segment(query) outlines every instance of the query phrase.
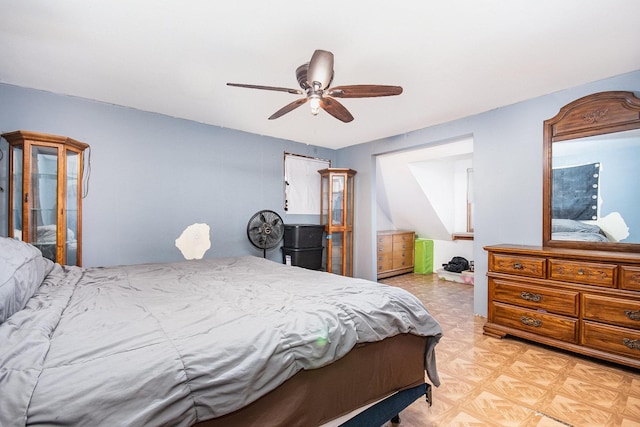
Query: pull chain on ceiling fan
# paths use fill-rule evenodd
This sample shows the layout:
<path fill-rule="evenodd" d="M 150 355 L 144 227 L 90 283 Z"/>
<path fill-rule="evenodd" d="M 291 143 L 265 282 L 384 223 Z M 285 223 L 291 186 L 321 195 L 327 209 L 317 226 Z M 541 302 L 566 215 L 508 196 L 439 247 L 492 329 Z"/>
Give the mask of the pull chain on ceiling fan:
<path fill-rule="evenodd" d="M 301 89 L 294 89 L 279 87 L 234 83 L 226 83 L 230 86 L 264 90 L 278 91 L 306 96 L 288 104 L 270 116 L 269 121 L 278 118 L 304 104 L 309 101 L 312 114 L 317 115 L 321 109 L 343 122 L 350 122 L 354 119 L 350 112 L 339 102 L 334 98 L 362 98 L 400 95 L 403 90 L 401 86 L 375 85 L 356 85 L 338 86 L 329 88 L 334 76 L 333 63 L 333 53 L 322 50 L 316 50 L 309 63 L 303 64 L 296 69 L 296 77 Z"/>

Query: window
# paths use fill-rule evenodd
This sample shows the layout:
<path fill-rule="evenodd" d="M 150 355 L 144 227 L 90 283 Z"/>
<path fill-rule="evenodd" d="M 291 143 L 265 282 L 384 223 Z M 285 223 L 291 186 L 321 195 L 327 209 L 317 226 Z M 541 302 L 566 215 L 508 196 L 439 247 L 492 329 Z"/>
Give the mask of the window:
<path fill-rule="evenodd" d="M 331 162 L 327 160 L 294 154 L 285 153 L 284 158 L 284 183 L 285 199 L 284 210 L 290 214 L 320 214 L 320 175 L 317 170 L 331 167 Z"/>

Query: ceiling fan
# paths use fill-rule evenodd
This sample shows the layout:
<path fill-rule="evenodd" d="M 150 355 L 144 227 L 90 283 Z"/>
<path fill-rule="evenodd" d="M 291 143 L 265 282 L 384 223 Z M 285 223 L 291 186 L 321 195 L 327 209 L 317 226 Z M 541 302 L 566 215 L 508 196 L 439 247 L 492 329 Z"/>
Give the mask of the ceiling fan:
<path fill-rule="evenodd" d="M 247 88 L 285 92 L 306 96 L 288 104 L 270 116 L 269 121 L 278 118 L 304 104 L 309 101 L 312 114 L 317 115 L 321 109 L 343 122 L 350 122 L 354 119 L 350 112 L 334 98 L 359 98 L 389 96 L 400 95 L 403 90 L 401 86 L 373 85 L 356 85 L 338 86 L 329 88 L 334 76 L 333 64 L 335 59 L 330 51 L 316 50 L 309 62 L 299 66 L 296 70 L 296 76 L 301 89 L 294 89 L 279 87 L 232 83 L 226 85 Z"/>

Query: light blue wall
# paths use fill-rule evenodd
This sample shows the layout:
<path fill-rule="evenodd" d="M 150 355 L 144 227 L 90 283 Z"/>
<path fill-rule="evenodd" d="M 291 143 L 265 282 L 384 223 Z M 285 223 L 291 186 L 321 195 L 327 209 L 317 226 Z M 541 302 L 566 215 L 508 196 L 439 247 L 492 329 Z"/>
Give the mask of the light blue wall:
<path fill-rule="evenodd" d="M 474 247 L 475 272 L 474 312 L 483 315 L 487 314 L 487 256 L 482 246 L 504 243 L 540 245 L 542 241 L 542 209 L 543 121 L 556 115 L 562 106 L 580 97 L 600 91 L 621 90 L 640 92 L 640 71 L 631 73 L 581 86 L 440 125 L 393 137 L 345 148 L 338 152 L 338 163 L 357 170 L 355 210 L 356 216 L 355 224 L 356 248 L 354 270 L 356 277 L 375 278 L 375 237 L 376 225 L 375 176 L 375 155 L 454 140 L 472 134 L 474 142 L 475 234 Z M 425 103 L 424 109 L 438 109 L 437 105 Z"/>
<path fill-rule="evenodd" d="M 264 208 L 278 212 L 286 223 L 318 223 L 319 216 L 286 215 L 283 210 L 283 174 L 284 152 L 313 156 L 335 161 L 335 151 L 273 138 L 264 137 L 121 107 L 7 85 L 0 84 L 0 131 L 28 130 L 67 136 L 91 144 L 91 166 L 88 195 L 83 202 L 83 265 L 88 266 L 170 261 L 184 259 L 175 245 L 175 240 L 188 225 L 199 222 L 210 224 L 212 247 L 204 257 L 251 254 L 262 256 L 261 252 L 249 243 L 246 233 L 247 222 L 254 213 Z M 0 163 L 0 187 L 6 189 L 8 159 L 6 140 L 0 143 L 4 156 Z M 0 235 L 7 236 L 7 191 L 0 193 L 2 220 Z M 282 261 L 281 249 L 274 249 L 267 254 L 270 259 Z"/>
<path fill-rule="evenodd" d="M 0 132 L 22 129 L 69 136 L 92 145 L 90 189 L 83 205 L 84 266 L 122 264 L 183 259 L 173 242 L 185 227 L 195 222 L 206 222 L 212 226 L 212 246 L 206 257 L 257 253 L 246 238 L 246 222 L 259 209 L 272 209 L 280 213 L 287 223 L 317 222 L 317 218 L 294 217 L 283 215 L 282 167 L 284 151 L 330 159 L 335 167 L 348 167 L 356 169 L 355 276 L 373 279 L 376 273 L 375 250 L 375 155 L 473 136 L 474 141 L 475 217 L 475 313 L 487 314 L 486 255 L 482 246 L 501 243 L 540 244 L 542 231 L 542 122 L 555 115 L 563 105 L 591 93 L 610 90 L 628 90 L 640 92 L 640 70 L 425 129 L 336 151 L 209 126 L 150 113 L 0 84 Z M 6 155 L 0 163 L 0 186 L 6 189 Z M 4 224 L 1 231 L 6 235 L 6 190 L 1 199 Z M 270 252 L 269 258 L 282 259 L 278 250 Z M 427 103 L 425 109 L 438 107 Z"/>

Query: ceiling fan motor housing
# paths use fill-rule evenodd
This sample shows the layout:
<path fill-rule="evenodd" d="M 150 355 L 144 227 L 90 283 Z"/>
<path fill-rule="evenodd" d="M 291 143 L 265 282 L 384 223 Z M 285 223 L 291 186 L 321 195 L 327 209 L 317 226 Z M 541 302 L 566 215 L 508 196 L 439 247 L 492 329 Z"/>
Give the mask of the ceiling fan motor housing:
<path fill-rule="evenodd" d="M 311 87 L 308 83 L 307 78 L 309 63 L 305 63 L 297 68 L 296 71 L 296 77 L 299 84 L 302 89 L 307 90 Z"/>

